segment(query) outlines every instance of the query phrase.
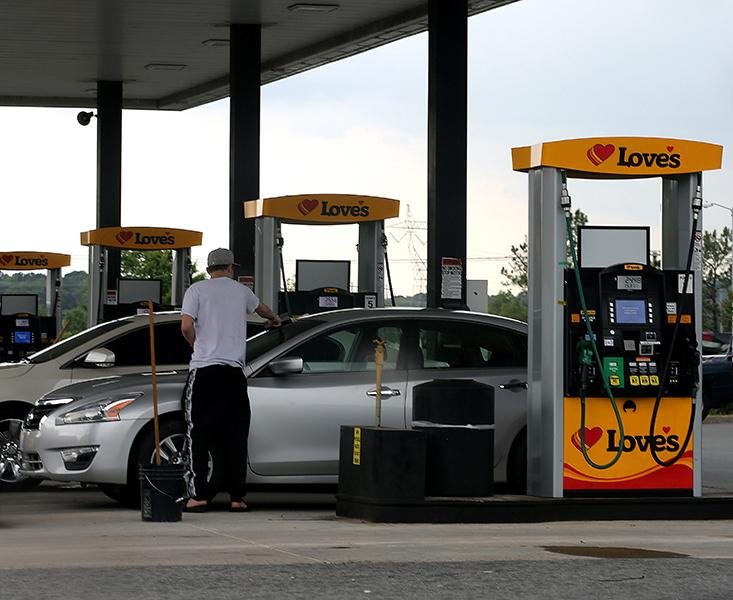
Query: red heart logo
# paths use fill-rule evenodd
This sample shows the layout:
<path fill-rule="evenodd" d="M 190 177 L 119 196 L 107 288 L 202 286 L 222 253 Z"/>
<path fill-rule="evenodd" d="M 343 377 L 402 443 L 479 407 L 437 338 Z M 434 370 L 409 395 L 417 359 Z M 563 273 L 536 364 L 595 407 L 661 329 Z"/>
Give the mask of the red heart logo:
<path fill-rule="evenodd" d="M 11 254 L 5 254 L 7 255 L 2 255 L 0 258 L 0 262 L 3 264 L 8 264 L 13 260 L 14 256 Z"/>
<path fill-rule="evenodd" d="M 584 440 L 586 448 L 589 449 L 595 445 L 601 438 L 603 434 L 603 430 L 599 427 L 595 427 L 591 429 L 584 427 Z M 580 429 L 574 433 L 571 439 L 574 446 L 579 450 L 581 449 Z"/>
<path fill-rule="evenodd" d="M 363 200 L 359 200 L 358 203 L 359 205 L 363 205 L 364 203 L 364 201 Z"/>
<path fill-rule="evenodd" d="M 313 211 L 318 205 L 318 200 L 313 198 L 308 198 L 301 201 L 298 205 L 298 210 L 302 213 L 300 214 L 306 215 Z"/>
<path fill-rule="evenodd" d="M 662 429 L 665 434 L 667 434 L 671 431 L 671 427 L 669 426 L 664 426 Z"/>
<path fill-rule="evenodd" d="M 615 146 L 611 144 L 604 145 L 599 143 L 588 149 L 587 154 L 588 159 L 596 166 L 608 159 L 615 151 Z"/>
<path fill-rule="evenodd" d="M 667 146 L 666 148 L 668 152 L 672 152 L 674 148 L 674 146 Z"/>
<path fill-rule="evenodd" d="M 130 240 L 133 236 L 133 232 L 128 230 L 122 230 L 115 236 L 117 240 L 120 244 L 123 244 Z"/>

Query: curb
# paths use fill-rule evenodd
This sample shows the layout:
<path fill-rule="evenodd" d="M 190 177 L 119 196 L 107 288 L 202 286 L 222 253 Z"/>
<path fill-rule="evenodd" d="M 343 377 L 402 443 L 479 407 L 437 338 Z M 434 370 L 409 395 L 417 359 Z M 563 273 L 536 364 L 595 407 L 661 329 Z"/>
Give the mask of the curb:
<path fill-rule="evenodd" d="M 733 414 L 726 414 L 724 415 L 709 415 L 705 418 L 704 422 L 705 424 L 722 423 L 729 423 L 733 422 Z"/>

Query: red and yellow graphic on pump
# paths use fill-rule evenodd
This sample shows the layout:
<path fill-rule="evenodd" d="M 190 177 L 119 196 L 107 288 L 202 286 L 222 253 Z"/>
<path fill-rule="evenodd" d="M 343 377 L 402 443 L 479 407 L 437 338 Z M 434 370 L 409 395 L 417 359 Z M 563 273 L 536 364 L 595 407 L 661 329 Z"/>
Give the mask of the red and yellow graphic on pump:
<path fill-rule="evenodd" d="M 316 224 L 347 224 L 382 220 L 399 216 L 399 200 L 380 197 L 345 194 L 313 194 L 285 196 L 246 201 L 244 205 L 245 218 L 276 217 L 285 223 Z"/>
<path fill-rule="evenodd" d="M 666 462 L 679 455 L 690 425 L 690 413 L 694 408 L 690 398 L 662 398 L 657 417 L 654 434 L 650 435 L 650 426 L 655 398 L 619 398 L 615 401 L 621 415 L 624 432 L 622 439 L 612 406 L 607 398 L 586 398 L 585 443 L 587 456 L 598 465 L 606 465 L 623 449 L 621 458 L 608 469 L 598 469 L 588 463 L 582 453 L 580 431 L 581 415 L 580 398 L 565 397 L 564 402 L 564 458 L 563 471 L 564 491 L 578 491 L 693 490 L 693 442 L 691 434 L 687 448 L 678 460 L 669 466 L 661 466 L 653 458 L 652 447 L 661 463 Z"/>
<path fill-rule="evenodd" d="M 545 142 L 531 146 L 512 148 L 513 170 L 524 171 L 539 167 L 552 167 L 566 170 L 570 176 L 590 178 L 608 176 L 616 178 L 629 178 L 686 174 L 722 168 L 722 146 L 704 142 L 666 138 L 622 137 L 601 137 Z"/>

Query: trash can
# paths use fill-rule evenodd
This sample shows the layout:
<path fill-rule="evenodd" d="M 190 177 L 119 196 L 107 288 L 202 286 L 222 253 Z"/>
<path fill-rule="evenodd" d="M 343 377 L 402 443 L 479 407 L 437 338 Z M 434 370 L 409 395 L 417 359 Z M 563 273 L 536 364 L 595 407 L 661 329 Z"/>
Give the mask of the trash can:
<path fill-rule="evenodd" d="M 489 496 L 493 494 L 494 432 L 494 387 L 469 379 L 444 379 L 431 381 L 413 387 L 413 428 L 426 432 L 426 496 L 471 497 Z"/>
<path fill-rule="evenodd" d="M 378 427 L 340 426 L 340 449 L 338 497 L 396 502 L 422 501 L 425 493 L 426 453 L 425 434 L 411 429 L 397 429 Z"/>

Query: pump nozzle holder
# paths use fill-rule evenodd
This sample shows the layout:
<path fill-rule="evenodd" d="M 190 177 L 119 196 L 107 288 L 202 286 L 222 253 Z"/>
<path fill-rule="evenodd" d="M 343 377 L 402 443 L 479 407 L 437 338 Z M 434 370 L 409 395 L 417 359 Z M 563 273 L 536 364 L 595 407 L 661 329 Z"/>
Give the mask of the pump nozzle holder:
<path fill-rule="evenodd" d="M 703 206 L 702 190 L 700 185 L 698 185 L 694 196 L 692 200 L 692 209 L 698 212 L 702 210 Z"/>
<path fill-rule="evenodd" d="M 563 186 L 560 197 L 560 206 L 564 211 L 569 212 L 571 208 L 571 198 L 568 193 L 567 188 Z"/>

